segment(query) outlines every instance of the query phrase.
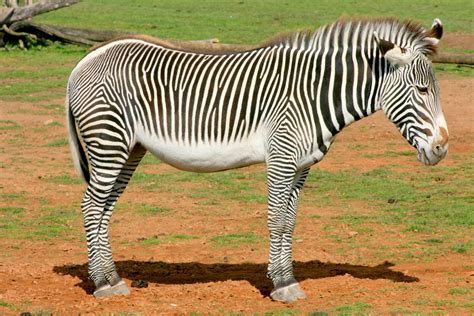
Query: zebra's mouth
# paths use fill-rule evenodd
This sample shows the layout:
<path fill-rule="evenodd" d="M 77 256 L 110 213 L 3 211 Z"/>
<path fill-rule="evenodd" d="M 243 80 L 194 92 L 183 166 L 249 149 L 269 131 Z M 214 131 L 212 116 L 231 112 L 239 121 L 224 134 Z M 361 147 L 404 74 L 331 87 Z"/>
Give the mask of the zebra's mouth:
<path fill-rule="evenodd" d="M 418 154 L 417 156 L 418 160 L 424 164 L 425 165 L 433 166 L 443 159 L 445 155 L 441 156 L 438 156 L 431 152 L 429 152 L 423 147 L 418 147 L 417 150 Z"/>

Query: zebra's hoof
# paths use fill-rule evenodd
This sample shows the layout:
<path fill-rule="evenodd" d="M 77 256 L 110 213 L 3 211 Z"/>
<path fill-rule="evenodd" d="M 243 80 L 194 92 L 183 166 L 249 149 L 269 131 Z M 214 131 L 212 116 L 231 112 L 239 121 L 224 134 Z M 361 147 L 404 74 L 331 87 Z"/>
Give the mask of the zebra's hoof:
<path fill-rule="evenodd" d="M 304 299 L 307 297 L 303 290 L 301 288 L 298 283 L 296 283 L 283 287 L 277 288 L 272 291 L 270 295 L 273 300 L 288 303 L 292 303 L 299 299 Z"/>
<path fill-rule="evenodd" d="M 130 294 L 130 290 L 128 288 L 126 284 L 122 279 L 120 282 L 110 288 L 112 289 L 114 295 L 128 295 Z"/>
<path fill-rule="evenodd" d="M 131 294 L 127 286 L 123 280 L 114 285 L 115 286 L 106 285 L 96 290 L 93 294 L 96 298 L 104 298 L 113 296 L 118 295 L 127 295 Z"/>

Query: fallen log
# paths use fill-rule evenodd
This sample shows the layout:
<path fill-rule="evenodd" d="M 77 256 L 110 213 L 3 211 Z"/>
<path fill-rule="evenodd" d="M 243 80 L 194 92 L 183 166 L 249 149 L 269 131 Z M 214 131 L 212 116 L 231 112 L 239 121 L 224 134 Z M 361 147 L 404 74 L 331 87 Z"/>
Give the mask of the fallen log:
<path fill-rule="evenodd" d="M 130 33 L 121 32 L 104 30 L 96 30 L 76 28 L 45 24 L 36 23 L 31 21 L 20 21 L 22 22 L 17 22 L 11 25 L 10 29 L 14 31 L 19 31 L 26 33 L 34 34 L 43 40 L 60 41 L 73 44 L 88 46 L 92 46 L 110 39 L 123 36 L 130 35 Z"/>
<path fill-rule="evenodd" d="M 474 65 L 474 54 L 460 54 L 448 53 L 440 52 L 435 56 L 433 58 L 433 62 L 438 63 L 452 63 L 459 64 Z"/>
<path fill-rule="evenodd" d="M 26 21 L 14 22 L 8 29 L 8 34 L 14 36 L 19 36 L 27 37 L 32 35 L 36 38 L 43 40 L 60 41 L 68 43 L 86 46 L 92 46 L 117 38 L 121 38 L 129 36 L 133 37 L 138 35 L 132 33 L 106 30 L 100 30 L 66 27 L 61 26 L 37 23 L 27 20 Z M 213 39 L 209 39 L 196 41 L 170 41 L 178 46 L 183 47 L 199 45 L 208 46 L 210 50 L 212 46 L 220 41 L 214 37 Z"/>
<path fill-rule="evenodd" d="M 34 32 L 42 29 L 39 33 L 55 35 L 56 39 L 60 39 L 64 36 L 60 31 L 46 27 L 39 27 L 38 24 L 31 22 L 31 18 L 37 15 L 73 5 L 79 2 L 81 0 L 47 0 L 24 6 L 17 6 L 16 1 L 4 1 L 5 7 L 0 7 L 0 47 L 4 46 L 9 42 L 18 43 L 21 48 L 25 48 L 25 44 L 30 44 L 33 42 L 45 40 Z M 70 36 L 66 33 L 64 41 L 75 43 Z M 85 42 L 86 45 L 91 45 L 94 43 Z M 29 0 L 27 3 L 31 3 Z"/>

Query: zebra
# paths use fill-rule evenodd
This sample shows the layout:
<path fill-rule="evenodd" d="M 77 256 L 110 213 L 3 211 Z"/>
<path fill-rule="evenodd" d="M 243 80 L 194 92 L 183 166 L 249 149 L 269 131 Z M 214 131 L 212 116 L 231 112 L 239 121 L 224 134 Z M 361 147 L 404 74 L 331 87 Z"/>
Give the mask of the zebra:
<path fill-rule="evenodd" d="M 446 156 L 448 148 L 448 129 L 440 104 L 438 84 L 429 58 L 434 55 L 443 31 L 441 20 L 435 19 L 430 30 L 416 22 L 399 20 L 395 18 L 372 19 L 343 19 L 311 31 L 301 31 L 279 36 L 253 48 L 234 51 L 180 47 L 170 42 L 142 37 L 121 38 L 104 44 L 88 53 L 74 68 L 68 80 L 66 102 L 69 138 L 74 164 L 88 185 L 81 205 L 87 242 L 89 276 L 96 286 L 94 294 L 96 298 L 129 294 L 129 289 L 116 271 L 108 235 L 109 224 L 114 207 L 145 153 L 149 150 L 162 161 L 179 169 L 196 172 L 215 172 L 261 163 L 267 165 L 269 250 L 267 275 L 275 285 L 270 295 L 274 301 L 292 302 L 307 297 L 294 277 L 292 263 L 292 234 L 294 230 L 298 199 L 311 166 L 322 160 L 339 132 L 346 126 L 381 109 L 396 126 L 402 135 L 417 151 L 419 161 L 427 165 L 435 165 Z"/>

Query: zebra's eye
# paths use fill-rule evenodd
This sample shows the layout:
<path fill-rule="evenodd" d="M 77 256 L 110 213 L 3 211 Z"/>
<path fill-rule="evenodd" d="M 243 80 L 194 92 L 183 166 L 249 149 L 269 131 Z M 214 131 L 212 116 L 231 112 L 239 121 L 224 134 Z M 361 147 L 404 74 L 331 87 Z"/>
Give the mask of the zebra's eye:
<path fill-rule="evenodd" d="M 416 86 L 417 90 L 422 94 L 427 94 L 428 92 L 428 87 L 424 86 Z"/>

